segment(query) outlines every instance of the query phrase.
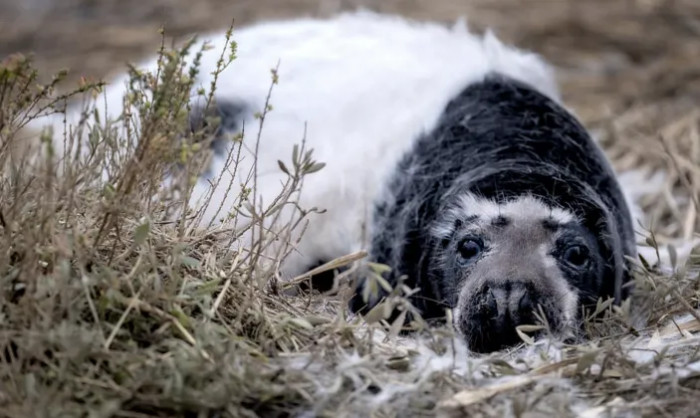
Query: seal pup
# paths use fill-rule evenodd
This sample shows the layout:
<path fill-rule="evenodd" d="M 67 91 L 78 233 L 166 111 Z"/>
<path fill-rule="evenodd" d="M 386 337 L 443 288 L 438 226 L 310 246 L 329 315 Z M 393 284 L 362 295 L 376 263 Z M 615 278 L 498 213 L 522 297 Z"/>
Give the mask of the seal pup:
<path fill-rule="evenodd" d="M 215 141 L 216 157 L 193 191 L 192 207 L 211 192 L 212 202 L 204 213 L 202 223 L 217 222 L 218 207 L 235 208 L 242 173 L 248 173 L 257 158 L 257 197 L 268 203 L 278 195 L 286 178 L 277 161 L 287 161 L 296 143 L 304 137 L 316 160 L 327 164 L 323 171 L 307 176 L 298 205 L 326 210 L 312 216 L 304 235 L 291 237 L 296 249 L 279 266 L 282 278 L 293 278 L 320 263 L 370 247 L 370 260 L 390 267 L 386 279 L 393 285 L 405 274 L 407 284 L 419 290 L 411 299 L 426 318 L 441 318 L 450 307 L 457 328 L 474 351 L 493 351 L 516 343 L 515 326 L 532 320 L 531 311 L 541 306 L 552 329 L 561 333 L 575 325 L 582 306 L 607 295 L 621 301 L 628 274 L 623 256 L 634 254 L 630 216 L 609 163 L 581 125 L 561 106 L 552 70 L 538 55 L 502 44 L 495 36 L 470 33 L 462 22 L 451 27 L 362 11 L 324 19 L 302 19 L 260 23 L 235 31 L 238 58 L 219 75 L 215 110 L 221 118 L 219 134 L 232 136 L 247 127 L 241 144 L 242 163 L 236 173 L 227 170 L 225 153 L 232 141 Z M 222 32 L 201 36 L 211 45 L 202 55 L 196 86 L 208 87 L 226 39 Z M 113 116 L 120 115 L 128 77 L 117 78 L 98 101 Z M 278 66 L 279 82 L 271 93 L 272 108 L 260 132 L 260 152 L 254 153 L 258 122 L 255 115 L 263 110 L 270 83 L 270 69 Z M 365 299 L 364 280 L 360 280 L 350 308 L 364 314 L 381 300 L 381 294 Z M 136 66 L 153 72 L 157 67 L 157 58 Z M 192 101 L 193 119 L 201 118 L 200 103 Z M 224 173 L 212 192 L 211 186 L 218 173 Z M 76 114 L 69 112 L 68 123 L 76 121 Z M 62 115 L 53 122 L 62 127 Z"/>

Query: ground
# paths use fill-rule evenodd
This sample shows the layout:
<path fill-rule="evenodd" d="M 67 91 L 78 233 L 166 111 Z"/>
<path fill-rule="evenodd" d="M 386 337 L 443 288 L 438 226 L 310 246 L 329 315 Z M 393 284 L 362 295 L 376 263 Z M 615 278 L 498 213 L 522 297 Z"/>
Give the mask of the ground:
<path fill-rule="evenodd" d="M 612 314 L 616 332 L 580 345 L 535 344 L 516 352 L 473 359 L 452 345 L 448 330 L 437 330 L 418 339 L 382 337 L 384 330 L 346 321 L 335 298 L 286 299 L 275 292 L 275 282 L 253 290 L 243 278 L 255 275 L 255 264 L 214 248 L 208 235 L 192 236 L 142 221 L 144 199 L 122 186 L 115 191 L 125 209 L 117 216 L 104 191 L 102 210 L 79 209 L 96 201 L 94 190 L 81 183 L 81 192 L 50 207 L 42 203 L 70 190 L 64 182 L 40 187 L 30 181 L 21 189 L 11 169 L 3 173 L 0 207 L 2 238 L 0 321 L 0 416 L 78 416 L 90 410 L 93 416 L 188 416 L 347 415 L 404 416 L 408 415 L 539 416 L 693 416 L 700 383 L 698 347 L 698 258 L 685 259 L 700 228 L 698 209 L 700 177 L 700 4 L 694 0 L 385 0 L 378 2 L 351 0 L 230 1 L 218 0 L 118 0 L 26 1 L 0 0 L 0 60 L 15 52 L 32 53 L 43 76 L 69 67 L 68 86 L 82 78 L 107 78 L 123 70 L 125 64 L 156 52 L 160 41 L 158 27 L 175 37 L 249 24 L 263 19 L 329 14 L 359 6 L 424 19 L 451 22 L 463 14 L 478 31 L 488 27 L 513 44 L 539 52 L 556 66 L 565 101 L 601 141 L 619 173 L 633 173 L 626 179 L 648 219 L 640 228 L 640 240 L 668 255 L 663 272 L 639 260 L 638 285 L 649 326 L 631 333 L 624 308 Z M 2 165 L 8 168 L 3 146 L 10 137 L 0 129 Z M 653 265 L 656 249 L 644 252 Z M 0 128 L 8 113 L 0 111 Z M 608 329 L 597 324 L 593 333 Z"/>

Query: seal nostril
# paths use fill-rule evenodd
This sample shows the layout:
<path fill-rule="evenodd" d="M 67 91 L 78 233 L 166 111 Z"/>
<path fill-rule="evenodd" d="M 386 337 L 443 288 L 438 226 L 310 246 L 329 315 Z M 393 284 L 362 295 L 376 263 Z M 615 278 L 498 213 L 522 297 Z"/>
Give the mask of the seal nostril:
<path fill-rule="evenodd" d="M 486 287 L 482 292 L 479 305 L 478 313 L 486 319 L 492 318 L 498 315 L 498 307 L 496 297 L 490 287 Z"/>
<path fill-rule="evenodd" d="M 495 296 L 491 290 L 487 290 L 485 305 L 489 315 L 490 316 L 492 317 L 497 315 L 498 314 L 498 310 L 497 301 Z"/>
<path fill-rule="evenodd" d="M 526 315 L 530 314 L 533 308 L 533 304 L 531 294 L 530 292 L 526 290 L 520 300 L 519 303 L 518 307 L 521 314 L 522 315 Z"/>

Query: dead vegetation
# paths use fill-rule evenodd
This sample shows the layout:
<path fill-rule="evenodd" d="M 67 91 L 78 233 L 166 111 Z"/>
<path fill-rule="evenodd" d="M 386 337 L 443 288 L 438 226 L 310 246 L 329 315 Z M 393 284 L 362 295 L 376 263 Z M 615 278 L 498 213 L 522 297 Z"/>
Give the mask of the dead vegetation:
<path fill-rule="evenodd" d="M 26 153 L 20 129 L 35 114 L 62 107 L 68 97 L 56 91 L 63 75 L 37 89 L 38 76 L 23 55 L 8 56 L 0 66 L 0 333 L 0 416 L 111 416 L 124 417 L 171 416 L 524 416 L 694 416 L 700 383 L 699 252 L 690 250 L 699 230 L 700 146 L 697 81 L 700 76 L 698 26 L 700 11 L 693 1 L 653 1 L 527 2 L 528 7 L 504 0 L 463 6 L 450 3 L 431 11 L 430 17 L 452 20 L 455 12 L 467 7 L 479 26 L 492 25 L 515 43 L 540 51 L 559 66 L 566 100 L 594 131 L 619 170 L 664 171 L 663 187 L 645 190 L 640 203 L 652 220 L 651 231 L 638 228 L 652 255 L 637 260 L 636 300 L 617 309 L 601 302 L 608 319 L 587 324 L 591 340 L 571 345 L 544 340 L 515 351 L 480 357 L 467 356 L 447 328 L 426 331 L 417 338 L 398 337 L 396 328 L 379 320 L 369 325 L 345 315 L 343 291 L 333 297 L 283 295 L 274 275 L 274 264 L 259 255 L 271 239 L 265 235 L 232 251 L 235 233 L 220 241 L 221 227 L 196 228 L 198 214 L 183 211 L 182 201 L 190 194 L 192 174 L 201 168 L 208 138 L 203 130 L 186 134 L 187 99 L 196 69 L 182 67 L 182 55 L 196 50 L 162 48 L 162 71 L 155 75 L 134 73 L 128 118 L 109 122 L 88 110 L 82 128 L 91 140 L 84 146 L 71 135 L 64 137 L 69 157 L 61 160 L 47 136 Z M 284 162 L 290 178 L 279 201 L 292 201 L 304 175 L 324 175 L 304 148 Z M 275 204 L 261 208 L 243 205 L 223 209 L 231 223 L 259 229 L 263 218 L 275 216 Z M 382 9 L 427 18 L 427 6 L 420 1 L 383 3 Z M 84 81 L 76 93 L 89 96 L 99 91 L 99 85 Z M 308 213 L 301 209 L 286 231 L 302 228 Z M 670 255 L 666 269 L 657 267 L 656 253 Z M 159 187 L 167 174 L 174 176 L 173 188 Z M 171 152 L 164 152 L 163 144 L 180 144 Z M 638 314 L 645 316 L 646 326 L 635 323 Z"/>

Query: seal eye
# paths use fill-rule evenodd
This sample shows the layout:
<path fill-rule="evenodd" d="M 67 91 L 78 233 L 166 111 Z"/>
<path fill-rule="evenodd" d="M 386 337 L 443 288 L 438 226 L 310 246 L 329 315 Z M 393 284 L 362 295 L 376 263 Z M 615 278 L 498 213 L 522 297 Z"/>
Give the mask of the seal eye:
<path fill-rule="evenodd" d="M 573 267 L 578 268 L 582 268 L 587 265 L 589 260 L 588 255 L 588 250 L 585 246 L 581 245 L 574 245 L 567 248 L 564 253 L 564 259 L 567 263 Z"/>
<path fill-rule="evenodd" d="M 459 243 L 458 250 L 463 261 L 470 261 L 480 255 L 483 250 L 483 242 L 476 238 L 466 238 Z"/>

